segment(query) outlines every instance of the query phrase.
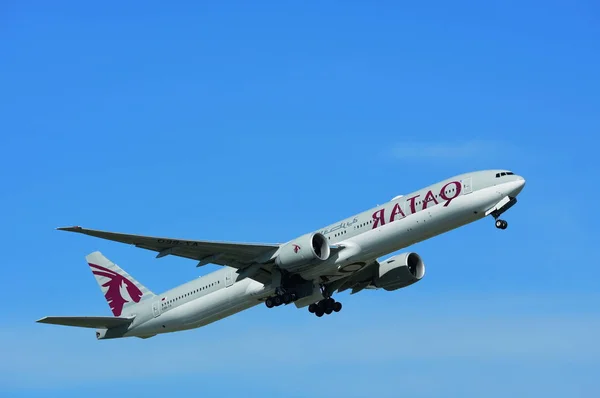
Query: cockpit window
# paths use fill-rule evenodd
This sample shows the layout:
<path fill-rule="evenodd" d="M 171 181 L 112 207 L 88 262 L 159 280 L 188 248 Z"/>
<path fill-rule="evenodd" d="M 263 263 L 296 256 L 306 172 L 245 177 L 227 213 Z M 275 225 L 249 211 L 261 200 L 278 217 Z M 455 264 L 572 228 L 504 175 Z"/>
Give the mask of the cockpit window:
<path fill-rule="evenodd" d="M 496 174 L 496 178 L 498 178 L 504 176 L 510 175 L 514 175 L 514 173 L 509 171 L 510 172 L 504 172 L 498 173 Z"/>

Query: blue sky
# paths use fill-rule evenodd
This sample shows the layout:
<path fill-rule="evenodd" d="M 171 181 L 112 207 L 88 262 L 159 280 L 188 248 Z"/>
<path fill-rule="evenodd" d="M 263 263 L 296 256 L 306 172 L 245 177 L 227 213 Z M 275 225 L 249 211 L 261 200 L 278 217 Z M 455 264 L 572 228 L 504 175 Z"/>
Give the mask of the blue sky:
<path fill-rule="evenodd" d="M 0 396 L 105 396 L 116 391 L 133 396 L 197 395 L 208 396 L 322 396 L 503 397 L 509 396 L 588 397 L 600 395 L 600 308 L 596 199 L 600 195 L 597 147 L 600 128 L 600 8 L 592 1 L 427 2 L 422 5 L 392 2 L 214 2 L 210 3 L 110 2 L 100 6 L 69 2 L 11 2 L 2 6 L 0 81 L 0 200 L 4 307 L 9 312 L 0 323 Z M 143 340 L 96 341 L 93 331 L 34 324 L 44 315 L 107 315 L 111 314 L 83 258 L 98 249 L 154 291 L 162 291 L 217 268 L 175 258 L 156 259 L 149 251 L 53 230 L 56 226 L 72 225 L 134 233 L 198 239 L 282 242 L 462 171 L 506 167 L 528 179 L 518 205 L 505 215 L 510 227 L 501 232 L 487 219 L 411 247 L 427 262 L 427 276 L 418 284 L 394 293 L 382 291 L 339 295 L 345 310 L 322 320 L 291 306 L 270 311 L 260 306 L 201 329 Z"/>

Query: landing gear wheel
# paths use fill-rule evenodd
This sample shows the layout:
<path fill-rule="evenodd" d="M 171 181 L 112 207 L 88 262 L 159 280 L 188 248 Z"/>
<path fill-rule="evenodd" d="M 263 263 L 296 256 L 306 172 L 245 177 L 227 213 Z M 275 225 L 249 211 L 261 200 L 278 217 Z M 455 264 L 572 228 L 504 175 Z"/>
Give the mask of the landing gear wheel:
<path fill-rule="evenodd" d="M 311 304 L 308 309 L 310 313 L 315 313 L 319 318 L 325 314 L 329 315 L 334 312 L 339 312 L 342 308 L 342 303 L 336 302 L 333 298 L 329 297 L 319 301 L 319 302 Z"/>
<path fill-rule="evenodd" d="M 496 228 L 501 229 L 503 230 L 507 228 L 508 224 L 505 220 L 497 219 L 495 223 Z"/>
<path fill-rule="evenodd" d="M 280 306 L 282 304 L 282 300 L 281 296 L 275 296 L 273 299 L 274 305 L 276 306 Z"/>
<path fill-rule="evenodd" d="M 282 296 L 282 300 L 284 304 L 289 304 L 292 300 L 291 295 L 288 293 L 284 293 Z"/>
<path fill-rule="evenodd" d="M 272 298 L 270 297 L 266 299 L 265 304 L 267 307 L 268 308 L 273 308 L 275 304 L 274 303 Z"/>

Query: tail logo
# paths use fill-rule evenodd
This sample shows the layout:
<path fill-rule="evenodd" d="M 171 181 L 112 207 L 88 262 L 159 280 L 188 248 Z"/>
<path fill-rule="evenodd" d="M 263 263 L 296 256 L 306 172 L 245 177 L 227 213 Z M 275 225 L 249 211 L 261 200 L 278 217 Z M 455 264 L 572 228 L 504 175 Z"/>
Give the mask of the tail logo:
<path fill-rule="evenodd" d="M 125 304 L 132 301 L 136 303 L 140 301 L 143 294 L 139 288 L 132 282 L 128 279 L 117 273 L 101 266 L 89 263 L 90 266 L 94 275 L 104 277 L 108 279 L 108 281 L 101 285 L 107 301 L 115 317 L 116 316 L 120 316 Z"/>

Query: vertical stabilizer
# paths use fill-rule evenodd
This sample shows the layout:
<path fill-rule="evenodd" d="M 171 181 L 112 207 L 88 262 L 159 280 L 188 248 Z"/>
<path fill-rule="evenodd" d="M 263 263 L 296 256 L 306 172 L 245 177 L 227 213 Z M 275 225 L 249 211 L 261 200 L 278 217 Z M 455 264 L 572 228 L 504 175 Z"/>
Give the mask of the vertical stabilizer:
<path fill-rule="evenodd" d="M 109 305 L 114 316 L 118 317 L 131 311 L 131 307 L 145 298 L 154 296 L 154 294 L 117 265 L 112 262 L 105 257 L 98 251 L 86 255 L 86 259 Z"/>

